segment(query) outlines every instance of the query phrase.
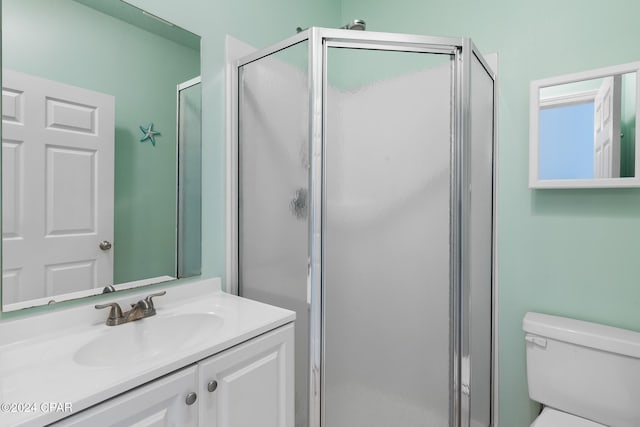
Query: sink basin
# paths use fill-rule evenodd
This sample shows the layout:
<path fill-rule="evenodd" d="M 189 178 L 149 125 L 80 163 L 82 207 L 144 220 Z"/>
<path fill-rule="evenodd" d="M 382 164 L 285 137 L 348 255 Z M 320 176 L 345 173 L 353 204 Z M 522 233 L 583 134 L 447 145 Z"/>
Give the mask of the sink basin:
<path fill-rule="evenodd" d="M 152 358 L 177 349 L 183 349 L 200 342 L 208 336 L 221 328 L 224 322 L 222 317 L 211 313 L 193 313 L 189 314 L 166 316 L 155 316 L 113 327 L 100 336 L 92 340 L 80 348 L 74 356 L 74 360 L 81 365 L 100 367 L 110 367 L 144 362 Z"/>

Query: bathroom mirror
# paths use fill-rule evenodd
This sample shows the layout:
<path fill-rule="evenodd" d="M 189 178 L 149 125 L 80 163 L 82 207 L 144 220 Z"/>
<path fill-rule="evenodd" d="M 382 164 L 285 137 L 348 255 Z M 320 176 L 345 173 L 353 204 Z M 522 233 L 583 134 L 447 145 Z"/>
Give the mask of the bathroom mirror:
<path fill-rule="evenodd" d="M 636 124 L 639 108 L 638 100 L 640 87 L 638 81 L 640 62 L 627 64 L 541 80 L 533 81 L 530 88 L 530 151 L 529 188 L 585 188 L 608 187 L 640 187 L 640 152 L 635 146 L 640 134 Z"/>
<path fill-rule="evenodd" d="M 2 0 L 2 272 L 2 310 L 8 311 L 201 274 L 201 188 L 200 37 L 119 0 Z"/>

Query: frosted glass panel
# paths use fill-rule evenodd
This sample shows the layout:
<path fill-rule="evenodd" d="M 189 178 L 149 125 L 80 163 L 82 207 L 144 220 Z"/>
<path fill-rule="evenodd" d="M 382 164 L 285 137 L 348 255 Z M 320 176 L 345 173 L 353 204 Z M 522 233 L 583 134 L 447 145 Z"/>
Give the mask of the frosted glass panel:
<path fill-rule="evenodd" d="M 309 109 L 307 63 L 308 52 L 307 41 L 241 67 L 239 75 L 239 172 L 238 191 L 239 287 L 240 295 L 296 311 L 295 343 L 296 349 L 295 385 L 296 389 L 296 426 L 308 426 L 309 322 L 307 295 L 308 232 L 308 123 Z"/>
<path fill-rule="evenodd" d="M 329 86 L 327 90 L 325 151 L 326 207 L 324 214 L 324 309 L 325 315 L 324 414 L 326 426 L 408 427 L 449 425 L 450 407 L 450 283 L 449 276 L 450 236 L 450 176 L 452 81 L 452 59 L 449 55 L 331 48 L 328 54 Z M 407 67 L 393 64 L 412 64 Z"/>
<path fill-rule="evenodd" d="M 469 315 L 469 341 L 471 358 L 463 357 L 463 371 L 470 366 L 471 412 L 471 427 L 486 427 L 490 425 L 491 407 L 492 295 L 493 167 L 493 125 L 494 121 L 493 80 L 476 57 L 472 55 L 471 74 L 471 141 L 471 175 L 472 189 L 470 203 L 470 228 L 468 238 L 470 254 L 468 275 L 470 295 L 465 301 L 466 311 Z"/>
<path fill-rule="evenodd" d="M 178 185 L 181 190 L 178 195 L 178 277 L 187 277 L 201 274 L 201 185 L 202 177 L 201 170 L 202 166 L 201 161 L 202 130 L 201 121 L 201 84 L 198 83 L 179 91 L 179 120 L 178 124 L 179 152 L 178 156 L 179 168 Z"/>

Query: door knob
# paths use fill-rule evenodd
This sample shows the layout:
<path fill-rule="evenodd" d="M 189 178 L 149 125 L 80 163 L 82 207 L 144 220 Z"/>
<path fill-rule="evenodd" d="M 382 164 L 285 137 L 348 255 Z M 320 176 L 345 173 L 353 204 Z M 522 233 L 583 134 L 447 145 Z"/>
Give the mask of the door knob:
<path fill-rule="evenodd" d="M 207 385 L 207 389 L 209 392 L 213 392 L 217 389 L 218 385 L 217 381 L 213 380 L 214 381 L 210 381 Z"/>
<path fill-rule="evenodd" d="M 104 251 L 108 250 L 112 248 L 112 243 L 106 240 L 104 240 L 99 243 L 99 248 Z"/>

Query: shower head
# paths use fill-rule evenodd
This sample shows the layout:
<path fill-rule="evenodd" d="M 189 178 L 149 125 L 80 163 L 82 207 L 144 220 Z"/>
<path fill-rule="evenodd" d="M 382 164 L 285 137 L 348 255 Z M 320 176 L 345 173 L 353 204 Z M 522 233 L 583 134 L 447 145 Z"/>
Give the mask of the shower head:
<path fill-rule="evenodd" d="M 366 23 L 364 20 L 356 19 L 351 22 L 340 28 L 342 29 L 355 30 L 359 30 L 364 31 L 366 28 Z"/>
<path fill-rule="evenodd" d="M 353 30 L 357 30 L 364 31 L 366 28 L 366 23 L 364 20 L 356 19 L 349 23 L 339 28 L 342 29 Z M 296 27 L 296 32 L 299 33 L 308 29 L 309 28 Z"/>

